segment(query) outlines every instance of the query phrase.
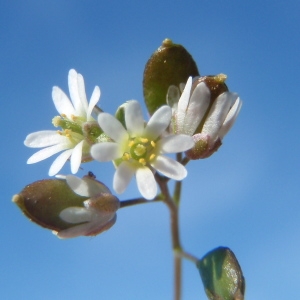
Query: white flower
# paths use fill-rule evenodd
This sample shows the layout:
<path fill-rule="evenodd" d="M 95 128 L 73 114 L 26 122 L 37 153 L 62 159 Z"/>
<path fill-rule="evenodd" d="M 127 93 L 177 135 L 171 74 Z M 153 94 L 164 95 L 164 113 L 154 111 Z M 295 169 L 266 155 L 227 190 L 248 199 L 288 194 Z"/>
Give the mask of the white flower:
<path fill-rule="evenodd" d="M 178 88 L 174 86 L 169 86 L 167 97 L 167 102 L 172 108 L 172 117 L 171 132 L 178 134 L 186 134 L 194 137 L 195 147 L 186 153 L 193 159 L 204 158 L 210 156 L 221 145 L 221 141 L 228 132 L 234 123 L 242 106 L 242 102 L 237 94 L 232 92 L 226 91 L 218 95 L 216 99 L 212 99 L 212 93 L 205 81 L 197 81 L 200 79 L 195 77 L 194 82 L 190 76 L 181 95 Z M 224 84 L 226 76 L 222 74 L 212 77 L 216 84 Z M 191 152 L 195 153 L 192 156 Z"/>
<path fill-rule="evenodd" d="M 116 212 L 119 207 L 119 200 L 111 194 L 108 188 L 103 184 L 89 176 L 85 176 L 81 179 L 73 175 L 61 176 L 60 174 L 59 178 L 65 179 L 70 188 L 77 194 L 84 197 L 90 197 L 83 202 L 84 207 L 73 206 L 66 208 L 60 212 L 59 217 L 67 223 L 74 224 L 74 226 L 60 231 L 52 231 L 58 238 L 71 238 L 79 236 L 91 236 L 96 235 L 110 228 L 116 221 Z"/>
<path fill-rule="evenodd" d="M 78 170 L 81 162 L 90 159 L 89 151 L 90 147 L 89 143 L 83 132 L 83 125 L 95 122 L 91 114 L 100 97 L 100 90 L 97 85 L 94 89 L 89 104 L 86 97 L 84 81 L 83 76 L 72 69 L 69 72 L 68 80 L 71 102 L 65 93 L 57 86 L 53 86 L 52 96 L 54 104 L 61 117 L 55 117 L 53 120 L 53 125 L 62 127 L 63 131 L 45 130 L 32 133 L 27 136 L 24 142 L 26 146 L 34 148 L 44 148 L 31 156 L 26 163 L 30 164 L 35 163 L 43 160 L 59 152 L 63 151 L 54 161 L 51 166 L 48 174 L 52 176 L 58 173 L 69 158 L 71 165 L 71 171 L 74 175 Z"/>
<path fill-rule="evenodd" d="M 140 192 L 145 199 L 153 199 L 157 193 L 157 187 L 153 172 L 156 170 L 168 177 L 177 180 L 181 180 L 186 177 L 187 173 L 185 167 L 178 162 L 168 157 L 161 155 L 165 153 L 175 153 L 185 151 L 191 148 L 194 144 L 193 139 L 186 135 L 170 135 L 163 137 L 161 136 L 169 125 L 171 118 L 171 109 L 167 106 L 162 106 L 154 113 L 146 126 L 142 114 L 141 107 L 137 101 L 133 100 L 124 105 L 126 129 L 116 118 L 109 114 L 105 113 L 100 113 L 98 117 L 98 122 L 102 130 L 115 142 L 104 142 L 93 145 L 91 149 L 91 154 L 93 158 L 101 162 L 113 160 L 117 167 L 113 181 L 113 187 L 117 193 L 121 193 L 125 190 L 133 175 L 136 175 L 137 185 Z"/>

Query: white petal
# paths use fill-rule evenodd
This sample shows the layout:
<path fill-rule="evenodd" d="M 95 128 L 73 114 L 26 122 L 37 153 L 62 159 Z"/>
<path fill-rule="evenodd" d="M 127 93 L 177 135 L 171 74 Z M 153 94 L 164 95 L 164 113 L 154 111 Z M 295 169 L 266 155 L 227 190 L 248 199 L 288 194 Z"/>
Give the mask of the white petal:
<path fill-rule="evenodd" d="M 182 94 L 178 102 L 177 118 L 177 122 L 178 132 L 183 132 L 183 128 L 184 120 L 189 101 L 191 88 L 192 86 L 192 77 L 189 77 L 186 84 Z"/>
<path fill-rule="evenodd" d="M 68 149 L 70 150 L 66 150 L 59 155 L 53 162 L 49 170 L 48 174 L 49 176 L 53 176 L 57 174 L 62 168 L 66 162 L 70 157 L 72 153 L 73 149 Z"/>
<path fill-rule="evenodd" d="M 200 123 L 208 108 L 210 103 L 210 99 L 211 95 L 210 91 L 204 82 L 201 82 L 201 83 L 197 85 L 190 98 L 189 102 L 184 119 L 183 128 L 181 132 L 192 136 Z"/>
<path fill-rule="evenodd" d="M 228 132 L 231 128 L 235 121 L 238 115 L 242 105 L 242 102 L 239 97 L 238 97 L 234 104 L 230 110 L 219 132 L 219 136 L 221 140 Z"/>
<path fill-rule="evenodd" d="M 130 135 L 139 135 L 143 132 L 144 126 L 144 121 L 140 104 L 135 100 L 130 100 L 132 101 L 128 101 L 126 106 L 125 107 L 125 121 L 127 129 Z"/>
<path fill-rule="evenodd" d="M 71 171 L 73 174 L 77 173 L 81 163 L 82 155 L 82 149 L 84 141 L 85 140 L 83 140 L 75 146 L 72 152 L 71 158 L 70 161 L 71 167 Z"/>
<path fill-rule="evenodd" d="M 234 94 L 229 92 L 225 92 L 220 95 L 217 98 L 210 109 L 209 113 L 205 122 L 203 126 L 202 132 L 208 134 L 211 138 L 213 142 L 217 137 L 219 131 L 224 122 L 225 119 L 230 109 L 236 98 L 236 94 Z"/>
<path fill-rule="evenodd" d="M 162 134 L 165 129 L 169 126 L 171 119 L 172 115 L 172 111 L 170 107 L 166 105 L 165 106 L 161 106 L 158 110 L 157 109 L 150 119 L 145 129 L 144 134 L 148 137 L 155 140 L 160 134 Z"/>
<path fill-rule="evenodd" d="M 80 178 L 76 176 L 72 175 L 67 175 L 66 177 L 66 181 L 70 188 L 77 194 L 81 196 L 89 197 L 91 196 L 89 192 L 89 186 L 87 182 Z"/>
<path fill-rule="evenodd" d="M 27 160 L 27 164 L 32 164 L 38 162 L 47 158 L 61 151 L 69 148 L 70 147 L 66 144 L 57 144 L 59 145 L 55 145 L 42 149 L 35 153 Z"/>
<path fill-rule="evenodd" d="M 128 134 L 127 132 L 121 123 L 113 116 L 107 113 L 100 113 L 98 117 L 98 122 L 103 131 L 111 138 L 118 143 L 122 143 L 126 139 L 128 139 Z"/>
<path fill-rule="evenodd" d="M 156 160 L 151 164 L 153 168 L 154 168 L 161 173 L 166 176 L 172 179 L 177 180 L 181 180 L 187 176 L 187 171 L 185 167 L 178 162 L 170 158 L 163 156 L 158 156 Z"/>
<path fill-rule="evenodd" d="M 38 148 L 51 146 L 60 143 L 64 142 L 67 138 L 57 133 L 57 131 L 50 130 L 46 130 L 44 131 L 40 131 L 32 133 L 28 135 L 27 136 L 24 142 L 25 146 L 33 148 Z"/>
<path fill-rule="evenodd" d="M 191 87 L 192 87 L 192 77 L 189 77 L 186 84 L 182 94 L 179 100 L 178 108 L 182 111 L 186 111 L 187 108 L 189 103 Z"/>
<path fill-rule="evenodd" d="M 178 87 L 174 85 L 170 85 L 168 89 L 166 98 L 166 102 L 173 110 L 176 106 L 177 107 L 180 96 L 180 91 Z"/>
<path fill-rule="evenodd" d="M 170 135 L 163 138 L 159 141 L 158 146 L 159 147 L 161 147 L 161 151 L 165 153 L 176 153 L 186 151 L 193 147 L 194 145 L 194 141 L 192 137 L 187 135 L 180 134 L 178 135 Z"/>
<path fill-rule="evenodd" d="M 93 213 L 93 211 L 91 210 L 89 210 L 83 207 L 69 207 L 67 208 L 66 208 L 60 212 L 59 217 L 64 221 L 68 223 L 75 224 L 80 223 L 87 222 L 91 221 Z"/>
<path fill-rule="evenodd" d="M 100 193 L 106 193 L 111 194 L 111 193 L 107 186 L 105 186 L 102 182 L 98 181 L 91 177 L 87 175 L 88 176 L 84 176 L 82 180 L 87 183 L 86 184 L 88 189 L 87 192 L 89 197 L 92 197 Z"/>
<path fill-rule="evenodd" d="M 105 162 L 109 161 L 114 160 L 121 157 L 123 154 L 120 147 L 117 143 L 111 142 L 102 142 L 104 143 L 99 143 L 92 146 L 90 152 L 92 157 L 96 160 L 101 162 Z"/>
<path fill-rule="evenodd" d="M 87 113 L 87 121 L 89 121 L 93 110 L 96 105 L 98 102 L 100 98 L 101 92 L 99 87 L 97 86 L 95 87 L 90 100 Z"/>
<path fill-rule="evenodd" d="M 82 75 L 78 73 L 77 76 L 78 91 L 80 100 L 81 102 L 82 114 L 81 116 L 85 118 L 86 117 L 86 113 L 88 109 L 88 103 L 86 95 L 85 88 L 84 80 Z"/>
<path fill-rule="evenodd" d="M 113 187 L 115 191 L 119 194 L 124 192 L 136 171 L 136 168 L 129 163 L 125 161 L 118 166 L 114 175 L 113 182 Z"/>
<path fill-rule="evenodd" d="M 109 228 L 115 223 L 116 219 L 116 214 L 111 214 L 113 215 L 99 216 L 98 218 L 91 222 L 89 222 L 82 224 L 57 232 L 53 231 L 54 234 L 58 237 L 63 239 L 67 238 L 71 238 L 81 236 L 86 236 L 95 235 L 100 233 Z M 94 214 L 92 218 L 95 218 Z"/>
<path fill-rule="evenodd" d="M 79 93 L 78 80 L 78 76 L 77 72 L 73 69 L 69 70 L 68 81 L 70 96 L 76 112 L 75 115 L 79 115 L 82 116 L 82 114 L 84 111 L 84 110 L 80 97 Z"/>
<path fill-rule="evenodd" d="M 71 115 L 76 115 L 75 110 L 71 102 L 67 96 L 59 87 L 55 86 L 54 86 L 52 90 L 52 96 L 54 104 L 59 114 L 64 114 L 68 116 L 70 119 Z"/>
<path fill-rule="evenodd" d="M 150 200 L 154 198 L 157 194 L 157 185 L 153 174 L 151 170 L 147 167 L 142 167 L 144 168 L 138 168 L 136 172 L 136 179 L 138 188 L 141 194 L 145 199 Z"/>

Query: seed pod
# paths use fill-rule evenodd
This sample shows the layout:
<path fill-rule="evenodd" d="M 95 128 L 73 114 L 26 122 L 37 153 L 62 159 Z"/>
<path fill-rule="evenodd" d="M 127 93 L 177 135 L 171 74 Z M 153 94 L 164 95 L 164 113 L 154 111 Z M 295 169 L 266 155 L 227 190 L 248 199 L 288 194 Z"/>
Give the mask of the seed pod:
<path fill-rule="evenodd" d="M 145 66 L 143 83 L 144 99 L 149 112 L 151 115 L 161 106 L 166 104 L 166 97 L 169 86 L 173 85 L 177 86 L 181 83 L 185 83 L 189 76 L 195 77 L 200 75 L 196 64 L 192 57 L 182 45 L 175 44 L 169 39 L 165 39 L 162 44 L 152 55 Z"/>

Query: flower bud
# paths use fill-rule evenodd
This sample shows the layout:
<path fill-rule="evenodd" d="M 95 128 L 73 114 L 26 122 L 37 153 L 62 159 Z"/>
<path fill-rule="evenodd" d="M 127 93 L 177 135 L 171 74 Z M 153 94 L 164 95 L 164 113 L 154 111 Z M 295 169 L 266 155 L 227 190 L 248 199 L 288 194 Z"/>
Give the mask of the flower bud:
<path fill-rule="evenodd" d="M 162 44 L 152 55 L 145 66 L 143 84 L 145 102 L 149 112 L 151 115 L 160 107 L 166 104 L 166 96 L 169 86 L 173 85 L 177 86 L 181 83 L 185 83 L 189 76 L 199 76 L 198 68 L 192 57 L 182 45 L 175 44 L 169 39 L 165 39 Z"/>
<path fill-rule="evenodd" d="M 73 175 L 61 176 L 61 179 L 55 179 L 41 180 L 28 185 L 18 194 L 13 196 L 13 200 L 27 217 L 34 222 L 43 227 L 53 230 L 53 233 L 60 238 L 68 238 L 80 236 L 94 236 L 110 228 L 116 222 L 116 212 L 119 207 L 119 200 L 111 194 L 108 188 L 102 183 L 96 180 L 92 173 L 81 179 Z"/>
<path fill-rule="evenodd" d="M 242 271 L 238 262 L 233 252 L 229 248 L 223 247 L 219 247 L 206 254 L 197 264 L 197 268 L 199 269 L 203 284 L 204 284 L 206 294 L 210 300 L 243 300 L 245 292 L 245 280 Z"/>
<path fill-rule="evenodd" d="M 172 108 L 172 118 L 170 132 L 177 134 L 186 134 L 194 137 L 195 146 L 186 152 L 187 157 L 194 159 L 206 158 L 213 154 L 221 146 L 223 138 L 233 125 L 240 110 L 242 103 L 237 94 L 229 92 L 225 83 L 226 75 L 221 74 L 214 76 L 209 76 L 197 77 L 193 79 L 189 78 L 180 97 L 181 87 L 171 85 L 168 89 L 167 98 L 167 102 Z"/>

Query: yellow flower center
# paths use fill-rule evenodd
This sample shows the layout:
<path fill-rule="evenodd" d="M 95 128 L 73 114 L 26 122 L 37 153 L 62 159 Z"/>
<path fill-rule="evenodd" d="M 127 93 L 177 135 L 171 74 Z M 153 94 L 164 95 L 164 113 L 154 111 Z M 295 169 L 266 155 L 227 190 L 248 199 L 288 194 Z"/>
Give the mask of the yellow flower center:
<path fill-rule="evenodd" d="M 148 163 L 155 159 L 157 155 L 158 149 L 157 149 L 155 141 L 149 139 L 144 137 L 135 137 L 137 138 L 132 138 L 128 141 L 126 146 L 125 147 L 125 151 L 122 157 L 123 162 L 124 161 L 130 161 L 128 160 L 134 161 L 144 166 Z"/>

